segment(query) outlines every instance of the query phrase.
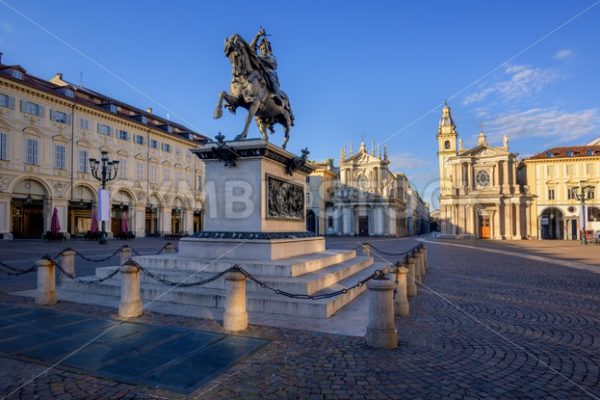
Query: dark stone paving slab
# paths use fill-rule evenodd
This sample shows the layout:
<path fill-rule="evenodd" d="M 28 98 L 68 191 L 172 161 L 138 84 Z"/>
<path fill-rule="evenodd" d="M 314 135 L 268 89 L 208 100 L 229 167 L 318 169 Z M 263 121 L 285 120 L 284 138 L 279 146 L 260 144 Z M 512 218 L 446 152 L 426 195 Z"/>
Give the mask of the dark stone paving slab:
<path fill-rule="evenodd" d="M 49 365 L 60 361 L 60 367 L 118 381 L 161 388 L 180 393 L 190 393 L 236 363 L 240 359 L 252 353 L 267 344 L 268 340 L 234 336 L 174 327 L 166 327 L 112 320 L 49 310 L 23 307 L 11 307 L 0 303 L 0 352 L 17 359 L 31 360 Z"/>

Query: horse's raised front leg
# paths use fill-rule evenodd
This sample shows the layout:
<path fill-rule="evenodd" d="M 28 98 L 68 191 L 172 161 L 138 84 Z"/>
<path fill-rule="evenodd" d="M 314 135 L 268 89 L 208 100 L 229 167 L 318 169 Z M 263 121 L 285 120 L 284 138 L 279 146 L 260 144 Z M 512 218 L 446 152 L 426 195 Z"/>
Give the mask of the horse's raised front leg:
<path fill-rule="evenodd" d="M 247 136 L 247 132 L 248 134 L 249 127 L 260 105 L 260 100 L 255 100 L 249 108 L 248 113 L 243 131 L 236 137 L 236 140 L 244 140 Z"/>
<path fill-rule="evenodd" d="M 213 117 L 216 119 L 218 119 L 222 117 L 222 113 L 223 101 L 225 97 L 228 94 L 224 91 L 223 91 L 219 94 L 217 106 L 214 112 Z"/>
<path fill-rule="evenodd" d="M 286 146 L 289 140 L 289 135 L 290 127 L 288 126 L 286 126 L 284 130 L 284 141 L 281 148 L 286 149 Z"/>

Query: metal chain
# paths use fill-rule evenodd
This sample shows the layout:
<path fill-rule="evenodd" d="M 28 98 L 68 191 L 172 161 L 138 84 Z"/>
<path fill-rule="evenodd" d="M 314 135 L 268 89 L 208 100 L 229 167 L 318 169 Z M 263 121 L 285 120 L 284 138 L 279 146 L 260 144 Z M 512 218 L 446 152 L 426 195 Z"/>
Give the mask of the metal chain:
<path fill-rule="evenodd" d="M 75 275 L 65 270 L 59 262 L 55 259 L 56 260 L 52 260 L 59 272 L 69 279 L 77 281 L 78 283 L 89 284 L 94 284 L 101 283 L 113 277 L 120 272 L 120 268 L 116 268 L 115 270 L 105 277 L 92 280 L 84 280 L 80 278 L 75 279 Z"/>
<path fill-rule="evenodd" d="M 174 282 L 161 277 L 153 273 L 146 268 L 142 266 L 138 263 L 130 259 L 126 264 L 135 266 L 145 274 L 152 279 L 156 281 L 164 284 L 170 286 L 182 287 L 184 288 L 197 286 L 201 286 L 207 284 L 216 280 L 228 273 L 237 270 L 238 266 L 235 265 L 223 271 L 216 274 L 211 277 L 200 281 L 192 282 Z"/>
<path fill-rule="evenodd" d="M 373 245 L 369 243 L 365 243 L 363 244 L 367 244 L 375 250 L 375 251 L 384 255 L 397 257 L 404 256 L 405 256 L 421 248 L 422 244 L 417 245 L 411 249 L 407 251 L 398 253 L 394 253 L 383 251 L 379 249 Z"/>
<path fill-rule="evenodd" d="M 0 262 L 0 273 L 13 276 L 18 276 L 33 272 L 37 270 L 37 265 L 35 265 L 35 264 L 28 268 L 24 269 L 13 267 L 1 261 Z"/>
<path fill-rule="evenodd" d="M 88 257 L 84 255 L 80 252 L 76 250 L 70 249 L 74 251 L 75 251 L 76 255 L 87 261 L 92 262 L 102 262 L 107 261 L 119 253 L 123 247 L 127 245 L 123 245 L 108 256 L 100 259 L 93 259 Z M 59 255 L 63 254 L 61 252 Z M 64 249 L 63 252 L 65 251 Z"/>

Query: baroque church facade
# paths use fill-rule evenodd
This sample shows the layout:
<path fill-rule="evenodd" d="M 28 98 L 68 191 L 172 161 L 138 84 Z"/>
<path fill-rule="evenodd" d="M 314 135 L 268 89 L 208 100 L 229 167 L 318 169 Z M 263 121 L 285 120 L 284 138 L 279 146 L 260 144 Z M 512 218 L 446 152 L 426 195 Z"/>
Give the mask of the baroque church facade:
<path fill-rule="evenodd" d="M 386 146 L 382 155 L 380 145 L 376 151 L 373 144 L 370 153 L 363 141 L 357 153 L 353 153 L 352 147 L 347 155 L 345 146 L 341 150 L 338 181 L 331 193 L 331 200 L 326 211 L 327 225 L 327 234 L 370 236 L 403 236 L 408 234 L 406 200 L 409 185 L 406 176 L 402 174 L 394 174 L 389 168 L 390 163 Z"/>
<path fill-rule="evenodd" d="M 493 146 L 488 143 L 484 131 L 480 132 L 476 147 L 465 149 L 456 129 L 452 116 L 450 107 L 446 104 L 443 108 L 437 132 L 440 185 L 440 233 L 445 236 L 472 238 L 516 240 L 528 239 L 528 228 L 533 217 L 531 204 L 534 197 L 528 193 L 524 166 L 518 161 L 516 153 L 510 152 L 508 137 L 504 136 L 502 146 Z"/>

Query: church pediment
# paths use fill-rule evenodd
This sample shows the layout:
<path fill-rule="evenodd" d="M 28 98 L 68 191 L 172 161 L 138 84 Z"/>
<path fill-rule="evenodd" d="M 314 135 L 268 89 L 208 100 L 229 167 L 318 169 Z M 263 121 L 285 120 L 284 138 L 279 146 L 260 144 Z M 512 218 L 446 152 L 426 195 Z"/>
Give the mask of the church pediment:
<path fill-rule="evenodd" d="M 486 144 L 482 144 L 474 148 L 466 150 L 458 154 L 459 157 L 487 157 L 506 156 L 511 154 L 509 152 L 501 148 L 490 146 Z"/>
<path fill-rule="evenodd" d="M 352 156 L 343 161 L 342 164 L 349 164 L 353 163 L 358 164 L 366 164 L 374 162 L 377 163 L 382 163 L 382 160 L 365 152 L 360 152 Z"/>

